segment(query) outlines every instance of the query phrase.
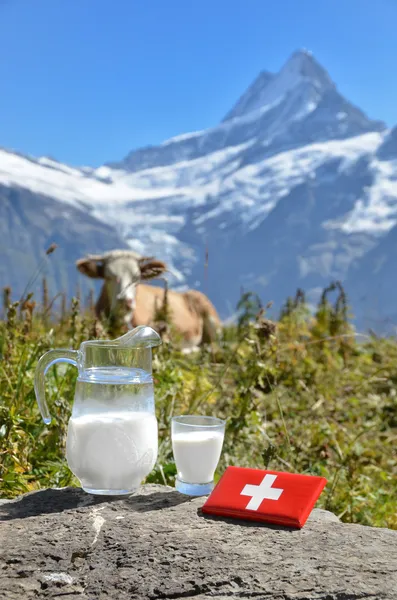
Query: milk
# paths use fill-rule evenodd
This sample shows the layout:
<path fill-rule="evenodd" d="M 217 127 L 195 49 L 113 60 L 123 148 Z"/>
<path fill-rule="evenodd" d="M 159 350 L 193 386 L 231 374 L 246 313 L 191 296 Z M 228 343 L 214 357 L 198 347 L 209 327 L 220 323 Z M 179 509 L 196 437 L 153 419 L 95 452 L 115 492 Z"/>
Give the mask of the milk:
<path fill-rule="evenodd" d="M 217 431 L 190 431 L 188 432 L 174 433 L 172 437 L 172 442 L 174 457 L 178 473 L 178 478 L 184 482 L 189 483 L 204 483 L 211 482 L 221 454 L 224 436 L 223 432 Z"/>
<path fill-rule="evenodd" d="M 87 414 L 71 418 L 69 423 L 66 448 L 67 460 L 70 468 L 80 481 L 84 490 L 100 490 L 118 493 L 132 491 L 137 488 L 145 477 L 150 473 L 157 459 L 158 441 L 157 421 L 153 413 L 127 411 Z"/>

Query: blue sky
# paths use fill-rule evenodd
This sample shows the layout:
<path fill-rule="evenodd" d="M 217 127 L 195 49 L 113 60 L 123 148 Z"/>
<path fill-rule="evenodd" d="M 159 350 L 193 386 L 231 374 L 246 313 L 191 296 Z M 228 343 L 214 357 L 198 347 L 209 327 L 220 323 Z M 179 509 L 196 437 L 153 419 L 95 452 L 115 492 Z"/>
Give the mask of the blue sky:
<path fill-rule="evenodd" d="M 120 159 L 133 148 L 158 143 L 174 135 L 215 125 L 262 69 L 277 71 L 296 48 L 307 47 L 327 69 L 343 94 L 373 117 L 383 119 L 390 125 L 397 123 L 397 0 L 34 0 L 0 0 L 0 145 L 35 155 L 48 155 L 73 164 L 99 165 L 106 161 Z"/>

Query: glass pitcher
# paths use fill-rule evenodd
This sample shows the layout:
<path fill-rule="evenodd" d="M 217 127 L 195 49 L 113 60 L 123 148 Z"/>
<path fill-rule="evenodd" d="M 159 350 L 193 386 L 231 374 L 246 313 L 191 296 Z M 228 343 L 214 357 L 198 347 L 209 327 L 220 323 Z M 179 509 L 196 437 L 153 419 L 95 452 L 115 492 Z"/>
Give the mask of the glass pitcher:
<path fill-rule="evenodd" d="M 79 480 L 83 489 L 90 494 L 121 495 L 134 493 L 153 468 L 157 459 L 158 445 L 158 435 L 152 376 L 152 347 L 162 344 L 159 335 L 149 327 L 140 326 L 113 341 L 87 341 L 82 343 L 79 350 L 57 349 L 51 350 L 42 356 L 37 365 L 35 377 L 35 393 L 44 422 L 50 424 L 51 418 L 45 397 L 45 376 L 49 368 L 56 363 L 65 362 L 76 366 L 79 370 L 72 413 L 68 426 L 66 449 L 66 455 L 69 468 Z"/>

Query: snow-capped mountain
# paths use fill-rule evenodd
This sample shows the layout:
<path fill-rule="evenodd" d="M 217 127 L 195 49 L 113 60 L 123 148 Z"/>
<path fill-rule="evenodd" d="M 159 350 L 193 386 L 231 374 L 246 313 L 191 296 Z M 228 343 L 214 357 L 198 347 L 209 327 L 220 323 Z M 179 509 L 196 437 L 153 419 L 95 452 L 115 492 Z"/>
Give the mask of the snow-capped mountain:
<path fill-rule="evenodd" d="M 131 152 L 124 160 L 118 163 L 110 163 L 110 167 L 132 172 L 150 168 L 169 165 L 206 156 L 218 151 L 249 143 L 259 153 L 261 158 L 266 154 L 271 155 L 278 151 L 316 141 L 343 138 L 370 131 L 383 131 L 384 123 L 370 120 L 358 109 L 346 101 L 337 91 L 327 72 L 317 63 L 310 53 L 302 50 L 293 54 L 278 74 L 262 73 L 217 127 L 174 137 L 157 147 L 150 147 Z"/>
<path fill-rule="evenodd" d="M 384 258 L 385 269 L 376 271 L 379 277 L 393 278 L 391 255 L 397 218 L 397 128 L 388 132 L 384 124 L 370 119 L 341 95 L 328 74 L 307 51 L 297 51 L 277 74 L 262 72 L 218 125 L 210 129 L 177 136 L 158 146 L 133 151 L 121 162 L 113 162 L 97 169 L 67 167 L 47 158 L 35 159 L 0 150 L 0 199 L 31 195 L 47 215 L 50 210 L 71 222 L 87 223 L 99 233 L 88 240 L 72 231 L 74 254 L 96 251 L 124 243 L 136 250 L 167 260 L 171 267 L 173 284 L 194 286 L 208 293 L 224 317 L 232 313 L 242 289 L 257 291 L 264 301 L 275 300 L 276 309 L 297 286 L 305 288 L 314 302 L 323 286 L 337 276 L 358 291 L 358 282 L 371 294 L 370 273 L 375 274 L 378 251 Z M 7 265 L 1 274 L 1 283 L 7 283 L 13 269 L 14 244 L 11 239 Z M 365 310 L 361 304 L 357 311 L 360 325 L 364 324 Z M 26 231 L 30 230 L 30 217 L 22 207 L 19 214 L 25 214 Z M 68 290 L 75 285 L 74 273 L 69 270 Z M 12 225 L 15 236 L 19 225 Z"/>

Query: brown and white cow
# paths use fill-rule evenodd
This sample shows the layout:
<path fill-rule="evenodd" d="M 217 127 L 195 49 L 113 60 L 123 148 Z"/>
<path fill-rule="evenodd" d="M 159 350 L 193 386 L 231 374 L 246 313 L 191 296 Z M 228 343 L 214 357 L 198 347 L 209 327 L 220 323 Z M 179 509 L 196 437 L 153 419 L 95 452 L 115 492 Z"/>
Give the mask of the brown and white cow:
<path fill-rule="evenodd" d="M 142 257 L 134 252 L 126 250 L 114 250 L 100 255 L 90 255 L 76 262 L 77 269 L 87 277 L 104 279 L 104 284 L 95 307 L 97 317 L 105 316 L 107 318 L 117 311 L 123 310 L 126 327 L 131 328 L 140 325 L 149 325 L 156 329 L 156 310 L 163 305 L 165 290 L 161 287 L 147 285 L 141 282 L 160 277 L 168 269 L 163 262 L 152 258 Z M 177 292 L 169 290 L 167 294 L 167 306 L 172 323 L 182 336 L 184 349 L 193 348 L 203 343 L 215 340 L 221 325 L 220 320 L 215 308 L 206 296 L 199 291 L 191 290 L 184 292 Z"/>

